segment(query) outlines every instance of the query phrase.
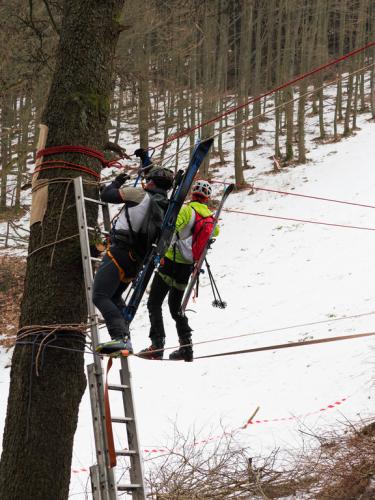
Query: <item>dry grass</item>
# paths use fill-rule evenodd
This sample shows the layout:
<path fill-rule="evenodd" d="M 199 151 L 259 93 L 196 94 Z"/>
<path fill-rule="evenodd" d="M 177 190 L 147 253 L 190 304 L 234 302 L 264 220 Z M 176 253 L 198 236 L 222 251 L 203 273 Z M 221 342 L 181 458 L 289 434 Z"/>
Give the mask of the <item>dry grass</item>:
<path fill-rule="evenodd" d="M 278 499 L 282 498 L 312 500 L 369 500 L 375 498 L 375 421 L 355 427 L 349 423 L 340 435 L 331 432 L 326 435 L 314 436 L 319 444 L 318 448 L 306 450 L 306 445 L 299 456 L 281 457 L 279 452 L 275 451 L 265 458 L 251 456 L 251 449 L 241 449 L 238 445 L 239 435 L 235 437 L 223 434 L 223 438 L 214 445 L 194 445 L 194 439 L 183 436 L 175 431 L 176 438 L 172 449 L 163 456 L 148 460 L 149 472 L 147 482 L 149 492 L 148 497 L 155 500 L 248 499 Z"/>
<path fill-rule="evenodd" d="M 315 470 L 319 478 L 315 494 L 312 498 L 319 500 L 368 500 L 375 499 L 375 420 L 359 427 L 348 424 L 346 435 L 340 437 L 330 436 L 326 444 L 321 446 L 321 454 Z"/>
<path fill-rule="evenodd" d="M 251 450 L 240 448 L 236 442 L 239 436 L 225 435 L 215 444 L 211 443 L 195 445 L 191 444 L 191 439 L 183 436 L 175 430 L 176 437 L 174 445 L 168 454 L 149 461 L 149 474 L 147 480 L 149 493 L 148 497 L 157 500 L 190 500 L 213 499 L 217 500 L 234 499 L 272 499 L 295 495 L 298 491 L 308 487 L 313 481 L 310 471 L 296 470 L 295 464 L 282 469 L 277 466 L 278 458 L 277 450 L 266 458 L 252 457 Z"/>
<path fill-rule="evenodd" d="M 20 304 L 23 292 L 23 288 L 26 263 L 24 258 L 5 256 L 0 256 L 0 335 L 4 335 L 5 338 L 0 339 L 0 345 L 10 346 L 15 341 L 11 337 L 15 335 L 18 328 L 18 324 L 20 308 Z"/>

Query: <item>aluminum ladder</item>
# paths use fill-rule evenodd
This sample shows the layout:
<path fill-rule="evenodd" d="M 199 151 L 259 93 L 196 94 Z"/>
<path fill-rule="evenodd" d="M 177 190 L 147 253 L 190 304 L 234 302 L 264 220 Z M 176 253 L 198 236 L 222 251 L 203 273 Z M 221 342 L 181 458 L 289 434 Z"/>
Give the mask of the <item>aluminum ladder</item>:
<path fill-rule="evenodd" d="M 124 410 L 124 417 L 112 417 L 112 423 L 123 423 L 126 427 L 128 449 L 122 450 L 116 450 L 116 456 L 129 457 L 130 465 L 129 474 L 130 484 L 116 484 L 114 470 L 110 466 L 106 425 L 104 398 L 104 382 L 101 358 L 94 355 L 94 363 L 87 366 L 88 380 L 90 395 L 97 463 L 90 467 L 90 471 L 93 500 L 117 500 L 119 492 L 126 492 L 132 496 L 133 500 L 145 500 L 145 494 L 143 470 L 136 425 L 136 421 L 128 359 L 121 356 L 120 384 L 108 386 L 109 391 L 121 391 Z M 101 260 L 91 256 L 89 234 L 97 229 L 87 226 L 86 203 L 93 203 L 101 206 L 104 226 L 107 233 L 110 229 L 110 218 L 108 205 L 98 200 L 86 197 L 84 194 L 82 177 L 76 177 L 74 181 L 75 197 L 80 240 L 88 315 L 88 322 L 91 332 L 92 347 L 94 351 L 99 342 L 98 318 L 91 297 L 94 271 L 93 264 Z"/>

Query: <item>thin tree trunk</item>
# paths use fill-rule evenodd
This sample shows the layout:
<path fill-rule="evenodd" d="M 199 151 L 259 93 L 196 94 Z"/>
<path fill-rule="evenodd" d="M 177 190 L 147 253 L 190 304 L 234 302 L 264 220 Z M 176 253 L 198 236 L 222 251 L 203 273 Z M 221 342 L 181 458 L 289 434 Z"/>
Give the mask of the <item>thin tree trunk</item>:
<path fill-rule="evenodd" d="M 150 108 L 149 95 L 149 63 L 148 40 L 148 36 L 143 36 L 136 42 L 136 53 L 138 84 L 138 115 L 139 141 L 140 147 L 147 149 L 149 145 L 149 112 Z"/>
<path fill-rule="evenodd" d="M 118 94 L 117 98 L 116 121 L 116 126 L 115 131 L 114 142 L 117 143 L 119 142 L 120 138 L 122 123 L 123 102 L 124 100 L 124 87 L 123 80 L 122 76 L 119 76 L 118 81 Z"/>
<path fill-rule="evenodd" d="M 31 105 L 31 97 L 28 89 L 26 93 L 24 104 L 20 113 L 20 141 L 17 153 L 17 167 L 18 165 L 15 198 L 15 208 L 20 208 L 21 189 L 22 183 L 25 179 L 24 178 L 27 166 L 27 157 L 29 150 L 29 131 L 32 114 Z"/>
<path fill-rule="evenodd" d="M 202 27 L 204 35 L 202 49 L 202 62 L 203 66 L 202 71 L 203 92 L 202 97 L 202 115 L 201 120 L 204 122 L 214 117 L 216 106 L 216 101 L 217 97 L 213 91 L 215 85 L 216 41 L 218 20 L 218 16 L 219 5 L 214 2 L 208 2 L 203 5 L 205 5 L 205 9 Z M 210 123 L 202 128 L 202 137 L 207 138 L 212 136 L 214 131 L 214 123 Z M 204 178 L 208 177 L 210 154 L 208 154 L 200 169 L 200 173 Z"/>
<path fill-rule="evenodd" d="M 4 93 L 1 100 L 1 107 L 0 111 L 1 115 L 0 144 L 0 158 L 1 172 L 0 195 L 0 210 L 6 210 L 7 200 L 8 177 L 11 159 L 10 148 L 9 149 L 12 122 L 11 97 L 9 94 Z"/>
<path fill-rule="evenodd" d="M 254 83 L 252 93 L 254 97 L 260 93 L 260 86 L 262 62 L 262 54 L 261 31 L 263 19 L 263 7 L 258 3 L 256 22 L 255 43 L 254 51 L 255 53 L 255 59 L 253 81 Z M 252 139 L 253 148 L 258 145 L 257 136 L 259 132 L 259 116 L 261 113 L 261 102 L 259 101 L 253 103 Z M 252 46 L 251 44 L 252 34 L 251 27 L 248 36 L 250 39 L 247 56 L 250 61 L 251 58 L 251 52 Z"/>
<path fill-rule="evenodd" d="M 299 87 L 299 92 L 300 96 L 298 106 L 298 160 L 301 164 L 306 162 L 305 130 L 305 109 L 306 99 L 305 94 L 307 91 L 307 81 L 302 81 Z"/>
<path fill-rule="evenodd" d="M 339 19 L 339 46 L 338 44 L 339 55 L 343 55 L 345 48 L 346 22 L 347 10 L 346 5 L 344 8 L 340 8 L 338 5 Z M 343 111 L 342 98 L 343 100 L 342 91 L 342 81 L 340 77 L 337 86 L 337 98 L 336 96 L 337 104 L 337 121 L 340 122 L 343 120 Z M 343 66 L 341 63 L 338 67 L 338 73 L 342 74 L 343 70 Z M 337 136 L 337 130 L 335 136 Z"/>
<path fill-rule="evenodd" d="M 353 131 L 357 129 L 357 115 L 358 99 L 359 85 L 359 81 L 360 75 L 357 74 L 355 78 L 354 94 L 353 109 L 352 127 Z"/>
<path fill-rule="evenodd" d="M 220 35 L 218 51 L 218 57 L 216 73 L 217 81 L 217 93 L 219 101 L 218 110 L 219 116 L 224 112 L 224 101 L 226 93 L 228 61 L 228 40 L 229 18 L 229 10 L 228 0 L 220 0 Z M 223 147 L 222 134 L 219 134 L 217 141 L 217 147 L 221 165 L 225 163 Z M 219 125 L 220 130 L 222 130 L 224 123 L 221 118 Z"/>
<path fill-rule="evenodd" d="M 252 31 L 253 9 L 253 5 L 246 0 L 242 0 L 241 5 L 241 28 L 239 52 L 238 61 L 239 61 L 238 76 L 238 88 L 237 105 L 243 105 L 248 100 L 248 82 L 250 63 L 250 55 Z M 243 172 L 246 160 L 246 154 L 241 154 L 245 145 L 242 140 L 244 136 L 243 131 L 245 127 L 241 124 L 245 118 L 244 108 L 240 108 L 236 113 L 235 118 L 236 127 L 235 132 L 235 154 L 234 156 L 236 185 L 240 185 L 245 183 Z"/>
<path fill-rule="evenodd" d="M 345 114 L 344 125 L 344 129 L 343 136 L 346 137 L 350 135 L 351 134 L 350 123 L 350 118 L 352 105 L 353 89 L 353 75 L 350 75 L 348 82 L 347 99 Z"/>
<path fill-rule="evenodd" d="M 274 149 L 276 158 L 281 158 L 280 141 L 281 118 L 281 116 L 280 107 L 279 109 L 280 99 L 279 92 L 276 92 L 274 96 L 275 108 L 275 142 Z"/>

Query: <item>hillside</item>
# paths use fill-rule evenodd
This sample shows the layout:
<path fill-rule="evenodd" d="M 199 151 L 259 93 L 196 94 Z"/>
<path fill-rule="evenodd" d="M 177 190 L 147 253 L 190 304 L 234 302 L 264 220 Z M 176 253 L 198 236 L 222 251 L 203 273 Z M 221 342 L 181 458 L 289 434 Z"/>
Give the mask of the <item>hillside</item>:
<path fill-rule="evenodd" d="M 276 219 L 238 213 L 224 212 L 221 222 L 221 233 L 209 257 L 222 297 L 229 304 L 225 310 L 212 309 L 210 288 L 206 276 L 202 278 L 198 301 L 190 306 L 196 312 L 189 314 L 194 332 L 195 356 L 218 353 L 276 344 L 373 331 L 375 309 L 373 305 L 372 268 L 375 224 L 371 213 L 374 209 L 270 192 L 246 189 L 231 196 L 227 204 L 228 209 L 272 216 Z M 340 433 L 345 423 L 365 421 L 373 416 L 373 372 L 372 359 L 373 337 L 258 353 L 197 360 L 193 363 L 150 362 L 135 358 L 131 360 L 141 443 L 144 450 L 173 448 L 175 426 L 190 442 L 221 436 L 223 431 L 232 432 L 239 447 L 247 447 L 249 456 L 268 455 L 275 447 L 287 452 L 317 444 L 312 435 L 332 429 Z M 363 115 L 356 135 L 340 142 L 317 146 L 311 143 L 310 162 L 303 166 L 289 167 L 273 175 L 266 145 L 248 154 L 255 169 L 247 171 L 247 181 L 256 187 L 375 206 L 373 199 L 372 151 L 374 124 Z M 72 469 L 86 469 L 72 474 L 71 495 L 83 499 L 88 479 L 88 467 L 94 462 L 94 455 L 89 398 L 87 391 L 81 405 Z M 137 352 L 148 344 L 148 316 L 143 306 L 133 324 L 133 342 Z M 2 368 L 1 373 L 0 422 L 4 423 L 9 370 Z M 170 348 L 178 343 L 174 328 L 166 308 L 167 343 Z M 309 220 L 358 228 L 330 226 L 282 220 L 276 217 Z M 11 353 L 2 347 L 0 358 L 1 367 L 8 366 Z M 257 423 L 239 431 L 258 406 Z M 216 180 L 227 180 L 226 166 L 215 173 Z M 228 340 L 215 340 L 240 335 L 244 337 Z M 121 442 L 120 428 L 115 427 L 115 433 Z M 214 185 L 217 193 L 222 189 L 219 183 Z M 156 453 L 145 453 L 145 457 L 153 457 Z M 115 377 L 117 370 L 113 369 L 111 377 Z"/>

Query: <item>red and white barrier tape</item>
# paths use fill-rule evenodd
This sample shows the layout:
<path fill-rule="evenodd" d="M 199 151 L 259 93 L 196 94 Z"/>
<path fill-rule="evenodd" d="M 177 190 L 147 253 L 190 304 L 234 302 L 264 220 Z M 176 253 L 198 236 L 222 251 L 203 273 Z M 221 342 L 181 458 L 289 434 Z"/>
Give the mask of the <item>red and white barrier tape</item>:
<path fill-rule="evenodd" d="M 250 425 L 266 423 L 275 422 L 288 421 L 295 420 L 318 414 L 327 410 L 332 409 L 342 404 L 347 401 L 349 397 L 344 397 L 325 407 L 323 407 L 318 410 L 304 414 L 286 417 L 259 420 L 249 419 L 246 423 L 241 429 L 246 429 Z"/>
<path fill-rule="evenodd" d="M 276 422 L 286 422 L 301 419 L 327 411 L 336 408 L 346 402 L 350 396 L 346 396 L 326 406 L 322 407 L 317 410 L 303 414 L 285 417 L 267 419 L 255 420 L 251 418 L 242 426 L 230 432 L 225 432 L 219 435 L 212 436 L 206 439 L 195 441 L 191 444 L 195 446 L 208 443 L 222 438 L 225 436 L 231 437 L 237 432 L 245 429 L 252 425 Z M 143 453 L 168 453 L 172 450 L 165 448 L 150 448 L 152 447 L 143 449 Z M 72 468 L 71 472 L 75 474 L 83 472 L 89 473 L 90 469 L 87 467 L 82 467 L 78 468 Z"/>
<path fill-rule="evenodd" d="M 89 474 L 90 470 L 88 467 L 81 467 L 79 468 L 71 468 L 71 473 L 75 474 L 83 472 L 88 472 Z"/>

